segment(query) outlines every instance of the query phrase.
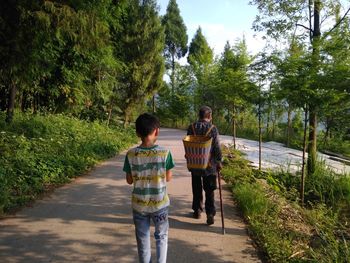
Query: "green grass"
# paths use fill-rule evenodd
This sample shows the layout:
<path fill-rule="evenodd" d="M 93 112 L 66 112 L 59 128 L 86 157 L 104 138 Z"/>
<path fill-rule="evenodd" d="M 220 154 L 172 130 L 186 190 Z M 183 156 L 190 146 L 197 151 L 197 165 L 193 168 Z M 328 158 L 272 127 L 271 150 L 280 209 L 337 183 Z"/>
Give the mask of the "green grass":
<path fill-rule="evenodd" d="M 285 172 L 259 172 L 252 169 L 240 153 L 231 149 L 225 149 L 225 163 L 223 174 L 225 181 L 231 185 L 234 197 L 249 225 L 250 232 L 261 250 L 265 255 L 267 262 L 350 262 L 350 231 L 349 222 L 350 200 L 349 196 L 350 186 L 350 178 L 344 175 L 338 175 L 331 172 L 320 163 L 314 175 L 309 177 L 306 184 L 306 194 L 307 207 L 303 208 L 299 206 L 299 196 L 298 192 L 300 181 L 300 176 Z"/>
<path fill-rule="evenodd" d="M 61 115 L 34 115 L 17 113 L 12 124 L 8 125 L 4 122 L 5 115 L 0 113 L 0 214 L 22 205 L 34 199 L 40 194 L 54 187 L 68 182 L 74 177 L 80 175 L 100 161 L 113 156 L 121 150 L 136 142 L 134 130 L 125 130 L 119 127 L 109 128 L 97 122 L 92 123 Z"/>

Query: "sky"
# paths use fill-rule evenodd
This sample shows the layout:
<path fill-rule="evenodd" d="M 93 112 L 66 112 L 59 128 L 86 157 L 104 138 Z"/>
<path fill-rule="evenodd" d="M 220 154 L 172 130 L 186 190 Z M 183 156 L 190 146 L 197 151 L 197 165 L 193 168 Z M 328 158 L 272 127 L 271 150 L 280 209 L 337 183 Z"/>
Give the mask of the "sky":
<path fill-rule="evenodd" d="M 223 51 L 224 46 L 227 40 L 232 44 L 239 38 L 245 37 L 249 52 L 254 55 L 264 47 L 264 41 L 258 37 L 254 37 L 255 32 L 251 28 L 256 15 L 258 14 L 256 7 L 248 4 L 249 0 L 177 0 L 181 15 L 186 25 L 189 42 L 190 43 L 195 33 L 199 26 L 202 28 L 202 31 L 208 42 L 211 48 L 213 48 L 216 55 L 220 55 Z M 169 0 L 158 0 L 158 4 L 160 7 L 160 14 L 164 16 Z"/>

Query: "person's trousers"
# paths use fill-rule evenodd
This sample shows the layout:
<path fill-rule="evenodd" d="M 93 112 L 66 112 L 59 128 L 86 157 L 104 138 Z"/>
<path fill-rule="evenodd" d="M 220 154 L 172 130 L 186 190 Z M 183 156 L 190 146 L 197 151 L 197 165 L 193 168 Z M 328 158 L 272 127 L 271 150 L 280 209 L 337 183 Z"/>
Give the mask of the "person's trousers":
<path fill-rule="evenodd" d="M 211 215 L 215 216 L 216 212 L 214 194 L 215 189 L 217 189 L 217 179 L 216 175 L 204 175 L 199 172 L 192 172 L 192 190 L 193 196 L 192 209 L 195 211 L 203 211 L 203 189 L 205 193 L 205 210 L 207 215 Z"/>
<path fill-rule="evenodd" d="M 151 254 L 150 231 L 150 221 L 152 220 L 155 226 L 155 231 L 154 235 L 156 242 L 156 251 L 157 263 L 166 263 L 167 256 L 168 238 L 168 230 L 169 226 L 168 219 L 168 206 L 156 212 L 152 213 L 143 214 L 133 211 L 133 218 L 135 226 L 135 229 L 137 244 L 139 259 L 140 263 L 151 263 Z"/>

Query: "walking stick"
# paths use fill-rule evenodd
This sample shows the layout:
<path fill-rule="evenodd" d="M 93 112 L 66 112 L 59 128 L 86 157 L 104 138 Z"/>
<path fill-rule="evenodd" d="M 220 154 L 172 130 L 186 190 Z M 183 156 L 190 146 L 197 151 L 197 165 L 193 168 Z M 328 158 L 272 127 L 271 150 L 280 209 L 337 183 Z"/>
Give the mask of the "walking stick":
<path fill-rule="evenodd" d="M 221 215 L 222 227 L 222 234 L 225 235 L 224 217 L 223 205 L 222 196 L 221 177 L 221 174 L 219 170 L 218 175 L 219 188 L 220 200 Z"/>

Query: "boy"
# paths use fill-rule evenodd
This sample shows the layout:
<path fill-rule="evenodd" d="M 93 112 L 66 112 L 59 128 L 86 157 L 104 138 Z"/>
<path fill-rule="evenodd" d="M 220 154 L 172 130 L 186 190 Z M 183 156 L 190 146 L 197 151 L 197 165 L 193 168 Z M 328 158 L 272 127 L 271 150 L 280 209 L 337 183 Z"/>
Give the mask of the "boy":
<path fill-rule="evenodd" d="M 170 151 L 155 144 L 159 133 L 160 124 L 158 119 L 150 114 L 146 113 L 139 116 L 136 121 L 136 134 L 140 137 L 142 142 L 139 146 L 129 150 L 126 156 L 123 169 L 126 173 L 126 180 L 128 184 L 133 184 L 134 188 L 132 194 L 132 205 L 139 259 L 140 262 L 145 263 L 151 262 L 150 229 L 150 220 L 154 221 L 155 231 L 157 262 L 162 263 L 166 263 L 167 252 L 168 230 L 168 213 L 169 199 L 166 188 L 166 182 L 170 181 L 172 176 L 171 170 L 174 166 Z"/>

